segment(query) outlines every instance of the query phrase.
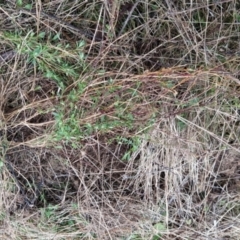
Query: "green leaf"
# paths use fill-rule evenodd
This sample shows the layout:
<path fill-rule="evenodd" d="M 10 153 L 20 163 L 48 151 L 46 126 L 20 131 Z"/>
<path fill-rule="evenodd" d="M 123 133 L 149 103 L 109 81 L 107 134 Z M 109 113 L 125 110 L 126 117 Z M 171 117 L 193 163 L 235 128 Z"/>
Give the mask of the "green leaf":
<path fill-rule="evenodd" d="M 53 41 L 60 40 L 60 34 L 58 33 L 53 37 Z"/>
<path fill-rule="evenodd" d="M 186 224 L 189 225 L 193 224 L 192 223 L 192 221 L 193 220 L 190 219 L 186 220 Z"/>
<path fill-rule="evenodd" d="M 154 226 L 155 229 L 159 232 L 166 231 L 166 228 L 164 223 L 158 222 L 160 223 L 156 223 Z"/>
<path fill-rule="evenodd" d="M 22 7 L 23 3 L 22 0 L 17 0 L 16 3 L 18 7 Z"/>
<path fill-rule="evenodd" d="M 141 236 L 138 234 L 133 234 L 126 239 L 127 240 L 143 240 Z"/>
<path fill-rule="evenodd" d="M 85 45 L 85 41 L 81 40 L 83 41 L 78 42 L 77 46 L 80 48 L 84 47 Z"/>
<path fill-rule="evenodd" d="M 42 39 L 43 38 L 45 37 L 46 33 L 44 32 L 40 32 L 38 36 L 38 37 Z"/>
<path fill-rule="evenodd" d="M 32 10 L 32 4 L 28 4 L 23 7 L 28 10 Z"/>
<path fill-rule="evenodd" d="M 85 56 L 83 52 L 82 52 L 80 53 L 79 54 L 79 58 L 81 61 L 84 60 Z"/>
<path fill-rule="evenodd" d="M 0 170 L 4 165 L 4 163 L 1 159 L 0 162 Z"/>
<path fill-rule="evenodd" d="M 159 240 L 160 235 L 159 237 L 159 235 L 154 235 L 152 239 L 153 240 Z"/>

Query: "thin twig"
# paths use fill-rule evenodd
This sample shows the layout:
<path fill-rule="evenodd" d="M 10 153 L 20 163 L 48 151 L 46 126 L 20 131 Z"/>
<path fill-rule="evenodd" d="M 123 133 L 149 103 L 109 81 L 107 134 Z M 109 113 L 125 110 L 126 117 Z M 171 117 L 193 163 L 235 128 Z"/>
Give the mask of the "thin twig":
<path fill-rule="evenodd" d="M 124 23 L 123 26 L 120 31 L 118 35 L 118 37 L 122 35 L 123 32 L 131 17 L 133 13 L 133 12 L 137 6 L 140 1 L 141 0 L 138 0 L 133 6 L 129 13 L 127 18 Z"/>

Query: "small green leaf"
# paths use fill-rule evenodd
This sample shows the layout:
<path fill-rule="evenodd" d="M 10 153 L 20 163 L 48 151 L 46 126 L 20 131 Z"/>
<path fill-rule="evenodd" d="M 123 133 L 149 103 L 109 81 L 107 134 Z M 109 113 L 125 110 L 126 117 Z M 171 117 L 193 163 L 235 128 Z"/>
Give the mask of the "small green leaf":
<path fill-rule="evenodd" d="M 42 39 L 43 38 L 45 37 L 46 33 L 44 32 L 40 32 L 38 36 L 38 37 Z"/>
<path fill-rule="evenodd" d="M 138 234 L 132 234 L 131 236 L 126 239 L 128 240 L 143 240 L 141 236 Z"/>
<path fill-rule="evenodd" d="M 4 163 L 1 159 L 0 162 L 0 170 L 4 165 Z"/>
<path fill-rule="evenodd" d="M 157 234 L 153 236 L 152 240 L 158 240 L 161 236 L 160 232 L 161 233 L 164 231 L 166 231 L 166 228 L 164 223 L 158 222 L 160 223 L 156 223 L 154 226 L 154 227 L 157 232 Z"/>
<path fill-rule="evenodd" d="M 28 4 L 23 7 L 28 10 L 32 10 L 32 4 Z"/>
<path fill-rule="evenodd" d="M 38 85 L 39 86 L 36 86 L 34 90 L 37 91 L 42 90 L 42 87 Z"/>
<path fill-rule="evenodd" d="M 158 231 L 156 232 L 162 233 L 160 232 L 166 231 L 166 228 L 164 223 L 158 222 L 160 223 L 156 223 L 154 226 L 154 228 Z"/>
<path fill-rule="evenodd" d="M 159 237 L 159 235 L 154 235 L 152 239 L 153 240 L 159 240 L 160 235 Z"/>
<path fill-rule="evenodd" d="M 60 33 L 56 34 L 53 38 L 54 41 L 59 40 L 60 40 L 60 34 L 58 34 Z"/>
<path fill-rule="evenodd" d="M 84 47 L 85 45 L 85 41 L 81 40 L 83 41 L 78 42 L 77 46 L 80 48 Z"/>
<path fill-rule="evenodd" d="M 80 55 L 79 56 L 80 60 L 84 60 L 85 56 L 83 52 L 82 52 L 78 54 Z"/>
<path fill-rule="evenodd" d="M 23 3 L 22 0 L 17 0 L 16 3 L 18 7 L 22 7 Z"/>
<path fill-rule="evenodd" d="M 192 221 L 193 220 L 190 219 L 186 220 L 186 224 L 189 225 L 193 224 L 192 223 Z"/>
<path fill-rule="evenodd" d="M 29 35 L 30 38 L 34 37 L 35 33 L 34 35 L 34 32 L 31 31 Z"/>

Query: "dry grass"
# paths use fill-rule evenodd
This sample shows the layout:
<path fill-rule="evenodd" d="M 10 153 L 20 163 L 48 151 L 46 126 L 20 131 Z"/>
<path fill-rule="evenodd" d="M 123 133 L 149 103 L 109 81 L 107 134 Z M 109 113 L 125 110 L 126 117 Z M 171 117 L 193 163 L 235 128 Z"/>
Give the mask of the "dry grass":
<path fill-rule="evenodd" d="M 2 239 L 121 239 L 127 240 L 160 239 L 240 239 L 240 167 L 239 116 L 240 110 L 239 89 L 239 36 L 240 6 L 237 1 L 206 2 L 196 1 L 149 1 L 142 1 L 36 1 L 31 5 L 24 1 L 3 1 L 0 6 L 0 139 L 0 235 Z"/>

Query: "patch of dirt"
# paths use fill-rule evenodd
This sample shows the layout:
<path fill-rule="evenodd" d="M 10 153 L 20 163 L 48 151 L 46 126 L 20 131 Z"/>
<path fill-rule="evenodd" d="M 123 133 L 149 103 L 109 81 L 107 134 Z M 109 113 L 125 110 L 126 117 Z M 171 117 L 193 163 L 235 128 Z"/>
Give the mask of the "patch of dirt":
<path fill-rule="evenodd" d="M 101 204 L 105 204 L 103 195 L 106 195 L 106 199 L 111 200 L 113 205 L 117 198 L 127 196 L 132 192 L 128 187 L 129 181 L 123 180 L 123 176 L 126 170 L 126 163 L 120 160 L 125 152 L 127 146 L 121 145 L 117 145 L 116 143 L 108 144 L 96 138 L 86 143 L 82 149 L 73 149 L 63 144 L 60 149 L 36 148 L 31 148 L 21 145 L 17 147 L 13 147 L 7 151 L 5 158 L 8 170 L 15 183 L 15 190 L 16 196 L 22 201 L 9 210 L 13 211 L 19 209 L 40 208 L 50 204 L 54 205 L 59 204 L 64 201 L 73 201 L 77 198 L 88 204 L 93 197 L 99 202 L 101 198 Z"/>
<path fill-rule="evenodd" d="M 6 137 L 8 141 L 21 142 L 25 142 L 37 137 L 42 134 L 53 120 L 53 117 L 51 112 L 55 101 L 55 95 L 57 90 L 57 86 L 54 82 L 44 78 L 33 78 L 36 82 L 20 81 L 18 88 L 13 87 L 3 96 L 2 109 L 3 119 L 7 122 L 6 131 Z M 31 86 L 36 87 L 31 90 Z"/>
<path fill-rule="evenodd" d="M 240 153 L 232 149 L 227 151 L 220 154 L 219 155 L 216 160 L 215 165 L 215 176 L 212 176 L 213 182 L 214 180 L 214 185 L 212 191 L 214 193 L 220 193 L 224 191 L 233 192 L 231 191 L 238 192 L 240 189 Z"/>

